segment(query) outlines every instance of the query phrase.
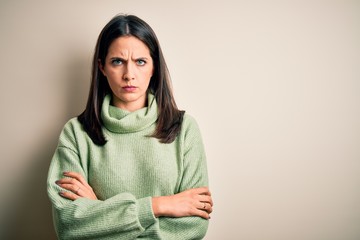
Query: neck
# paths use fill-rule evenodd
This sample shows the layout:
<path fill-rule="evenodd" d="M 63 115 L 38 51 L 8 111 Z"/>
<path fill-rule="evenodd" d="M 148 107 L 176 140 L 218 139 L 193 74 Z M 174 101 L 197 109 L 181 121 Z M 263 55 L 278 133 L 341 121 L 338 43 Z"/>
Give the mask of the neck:
<path fill-rule="evenodd" d="M 118 98 L 113 97 L 112 100 L 111 105 L 112 105 L 118 108 L 125 110 L 129 112 L 133 112 L 138 110 L 147 106 L 147 97 L 143 99 L 135 101 L 124 102 L 120 100 L 116 99 Z"/>

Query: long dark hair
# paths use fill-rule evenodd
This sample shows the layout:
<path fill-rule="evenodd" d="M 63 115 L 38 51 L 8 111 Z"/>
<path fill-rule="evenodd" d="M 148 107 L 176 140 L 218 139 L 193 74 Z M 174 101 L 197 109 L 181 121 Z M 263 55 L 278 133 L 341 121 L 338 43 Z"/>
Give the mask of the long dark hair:
<path fill-rule="evenodd" d="M 84 129 L 95 144 L 102 146 L 107 142 L 102 131 L 101 108 L 105 96 L 111 92 L 107 79 L 101 72 L 99 68 L 99 60 L 104 67 L 106 57 L 110 44 L 117 38 L 123 36 L 133 36 L 139 39 L 149 48 L 154 66 L 154 73 L 150 81 L 148 90 L 154 95 L 158 105 L 158 116 L 156 128 L 151 137 L 158 138 L 161 143 L 170 143 L 174 141 L 181 128 L 184 112 L 178 109 L 173 96 L 170 75 L 157 38 L 153 30 L 146 22 L 134 15 L 117 15 L 105 26 L 99 35 L 95 49 L 92 65 L 92 69 L 91 84 L 87 104 L 85 110 L 78 117 L 79 122 L 82 124 Z"/>

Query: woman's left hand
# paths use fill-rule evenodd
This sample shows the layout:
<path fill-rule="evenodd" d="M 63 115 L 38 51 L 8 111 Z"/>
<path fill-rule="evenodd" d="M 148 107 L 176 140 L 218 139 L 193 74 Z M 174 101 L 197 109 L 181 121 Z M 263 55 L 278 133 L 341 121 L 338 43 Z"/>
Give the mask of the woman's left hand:
<path fill-rule="evenodd" d="M 63 197 L 71 200 L 75 200 L 82 197 L 90 199 L 97 200 L 97 198 L 92 188 L 83 177 L 81 174 L 74 172 L 65 172 L 62 174 L 66 177 L 56 181 L 56 184 L 60 186 L 62 188 L 67 190 L 69 191 L 61 191 L 59 194 Z"/>

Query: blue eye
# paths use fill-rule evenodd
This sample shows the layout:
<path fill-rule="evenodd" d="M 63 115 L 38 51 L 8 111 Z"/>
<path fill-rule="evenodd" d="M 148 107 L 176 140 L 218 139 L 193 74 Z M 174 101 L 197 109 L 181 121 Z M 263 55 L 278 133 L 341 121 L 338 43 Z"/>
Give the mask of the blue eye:
<path fill-rule="evenodd" d="M 145 61 L 141 59 L 140 59 L 136 61 L 137 65 L 142 66 L 146 64 L 146 61 Z"/>
<path fill-rule="evenodd" d="M 123 61 L 119 59 L 114 59 L 110 62 L 114 65 L 122 65 L 123 63 Z"/>

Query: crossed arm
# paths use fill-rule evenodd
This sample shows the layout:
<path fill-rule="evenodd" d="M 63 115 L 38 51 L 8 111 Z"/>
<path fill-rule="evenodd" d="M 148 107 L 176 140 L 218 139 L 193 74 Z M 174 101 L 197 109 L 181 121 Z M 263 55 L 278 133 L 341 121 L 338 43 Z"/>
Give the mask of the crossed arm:
<path fill-rule="evenodd" d="M 186 190 L 182 192 L 173 195 L 152 197 L 152 207 L 155 217 L 174 217 L 178 218 L 180 217 L 197 216 L 206 219 L 210 219 L 210 214 L 212 211 L 213 203 L 210 191 L 207 187 L 201 187 Z M 67 191 L 60 191 L 59 194 L 66 199 L 75 200 L 79 198 L 85 198 L 94 200 L 98 199 L 91 186 L 87 182 L 81 174 L 74 172 L 63 172 L 64 177 L 56 181 L 56 184 Z"/>

